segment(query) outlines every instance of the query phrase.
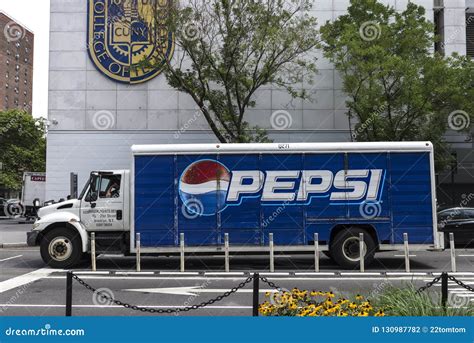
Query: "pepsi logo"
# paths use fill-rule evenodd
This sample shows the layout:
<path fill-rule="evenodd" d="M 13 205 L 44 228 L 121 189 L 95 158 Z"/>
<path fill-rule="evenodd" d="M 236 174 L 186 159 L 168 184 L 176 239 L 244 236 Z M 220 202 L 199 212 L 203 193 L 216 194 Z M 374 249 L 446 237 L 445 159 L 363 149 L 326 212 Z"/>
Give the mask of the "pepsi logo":
<path fill-rule="evenodd" d="M 179 181 L 179 193 L 186 213 L 184 212 L 185 217 L 190 218 L 196 217 L 201 215 L 206 216 L 213 215 L 224 209 L 226 205 L 226 199 L 230 181 L 231 175 L 228 169 L 222 164 L 214 160 L 199 160 L 188 166 L 183 172 Z"/>

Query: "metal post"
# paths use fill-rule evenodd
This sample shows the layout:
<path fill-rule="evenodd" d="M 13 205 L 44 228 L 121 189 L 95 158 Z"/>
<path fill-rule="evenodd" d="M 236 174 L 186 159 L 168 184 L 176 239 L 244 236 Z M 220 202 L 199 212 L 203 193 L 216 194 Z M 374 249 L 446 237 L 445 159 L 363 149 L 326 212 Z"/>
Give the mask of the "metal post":
<path fill-rule="evenodd" d="M 269 233 L 269 239 L 270 257 L 270 272 L 274 272 L 274 246 L 273 237 L 273 233 Z"/>
<path fill-rule="evenodd" d="M 141 246 L 140 233 L 136 233 L 136 271 L 139 272 L 141 271 L 141 255 L 140 257 L 141 251 Z"/>
<path fill-rule="evenodd" d="M 320 268 L 319 263 L 319 246 L 318 233 L 314 233 L 314 245 L 315 253 L 314 251 L 315 257 L 314 255 L 315 263 L 315 272 L 319 272 Z"/>
<path fill-rule="evenodd" d="M 66 277 L 66 306 L 65 315 L 67 316 L 71 316 L 72 314 L 72 278 L 73 274 L 72 271 L 68 271 Z"/>
<path fill-rule="evenodd" d="M 253 316 L 258 316 L 259 296 L 259 273 L 254 273 L 253 278 Z"/>
<path fill-rule="evenodd" d="M 441 282 L 442 280 L 441 289 L 441 301 L 443 309 L 446 311 L 446 305 L 448 297 L 448 274 L 445 272 L 443 272 L 441 276 Z"/>
<path fill-rule="evenodd" d="M 405 264 L 405 268 L 407 273 L 411 272 L 410 271 L 410 265 L 409 252 L 408 239 L 408 235 L 407 233 L 403 233 L 404 245 Z"/>
<path fill-rule="evenodd" d="M 180 233 L 180 271 L 183 272 L 185 271 L 185 267 L 184 254 L 185 250 L 184 239 L 184 233 Z"/>
<path fill-rule="evenodd" d="M 225 271 L 228 272 L 230 271 L 229 256 L 229 235 L 230 234 L 226 233 L 224 235 L 224 240 L 225 258 Z"/>
<path fill-rule="evenodd" d="M 95 232 L 92 232 L 91 235 L 91 257 L 92 271 L 96 271 L 96 255 L 95 238 Z"/>
<path fill-rule="evenodd" d="M 451 268 L 452 272 L 456 272 L 456 261 L 455 248 L 454 239 L 454 235 L 451 231 L 451 233 L 449 233 L 450 252 L 451 258 Z"/>
<path fill-rule="evenodd" d="M 359 233 L 359 243 L 360 261 L 360 272 L 364 272 L 365 270 L 365 262 L 364 243 L 364 235 L 363 233 Z"/>

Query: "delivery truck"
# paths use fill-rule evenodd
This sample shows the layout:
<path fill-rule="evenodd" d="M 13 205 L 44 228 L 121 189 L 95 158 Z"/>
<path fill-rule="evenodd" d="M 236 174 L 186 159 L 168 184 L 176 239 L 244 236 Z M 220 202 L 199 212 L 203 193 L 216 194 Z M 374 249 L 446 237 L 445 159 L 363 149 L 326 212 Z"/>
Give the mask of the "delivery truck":
<path fill-rule="evenodd" d="M 36 217 L 36 213 L 37 209 L 40 205 L 44 203 L 45 199 L 46 173 L 42 172 L 24 172 L 23 177 L 22 184 L 21 203 L 24 208 L 24 215 L 27 219 L 31 219 Z"/>
<path fill-rule="evenodd" d="M 37 219 L 28 235 L 28 245 L 40 245 L 41 257 L 52 267 L 65 268 L 73 266 L 91 252 L 91 233 L 95 233 L 96 253 L 113 252 L 131 256 L 136 253 L 136 233 L 141 235 L 140 253 L 151 255 L 180 254 L 180 242 L 183 237 L 186 254 L 210 254 L 223 253 L 224 241 L 227 235 L 230 254 L 263 254 L 269 252 L 269 237 L 273 238 L 275 252 L 314 252 L 316 233 L 320 249 L 344 268 L 355 268 L 360 264 L 359 234 L 363 233 L 362 255 L 368 265 L 378 251 L 403 250 L 404 234 L 408 235 L 410 250 L 441 250 L 444 244 L 437 230 L 433 145 L 429 142 L 381 142 L 351 143 L 336 143 L 183 144 L 132 145 L 130 170 L 93 171 L 78 198 L 41 208 Z"/>

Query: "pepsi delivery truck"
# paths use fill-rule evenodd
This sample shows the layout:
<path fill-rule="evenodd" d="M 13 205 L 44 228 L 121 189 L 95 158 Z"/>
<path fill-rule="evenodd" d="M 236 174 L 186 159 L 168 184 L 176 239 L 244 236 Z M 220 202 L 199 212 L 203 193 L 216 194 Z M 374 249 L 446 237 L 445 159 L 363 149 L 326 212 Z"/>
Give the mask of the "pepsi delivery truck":
<path fill-rule="evenodd" d="M 43 260 L 52 267 L 65 268 L 75 265 L 91 251 L 91 233 L 95 232 L 97 253 L 120 253 L 131 256 L 136 253 L 135 236 L 140 233 L 142 254 L 178 255 L 183 234 L 186 254 L 215 254 L 224 251 L 224 241 L 227 233 L 230 254 L 248 254 L 269 253 L 269 234 L 272 233 L 275 252 L 314 252 L 314 239 L 316 232 L 320 249 L 345 269 L 359 266 L 360 254 L 359 234 L 364 233 L 364 261 L 369 264 L 377 251 L 403 250 L 403 235 L 407 234 L 411 250 L 437 250 L 445 248 L 436 224 L 433 146 L 430 142 L 370 142 L 364 143 L 208 144 L 133 145 L 131 170 L 94 171 L 78 198 L 41 208 L 32 231 L 28 233 L 28 244 L 39 245 Z"/>

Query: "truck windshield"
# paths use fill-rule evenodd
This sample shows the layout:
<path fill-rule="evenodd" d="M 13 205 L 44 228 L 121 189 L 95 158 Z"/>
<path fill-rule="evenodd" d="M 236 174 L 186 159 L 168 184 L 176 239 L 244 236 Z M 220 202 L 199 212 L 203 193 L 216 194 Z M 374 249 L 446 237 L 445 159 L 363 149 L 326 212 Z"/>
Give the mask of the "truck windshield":
<path fill-rule="evenodd" d="M 88 188 L 91 181 L 91 178 L 89 178 L 89 179 L 85 184 L 78 198 L 80 200 L 82 199 L 84 195 Z"/>

